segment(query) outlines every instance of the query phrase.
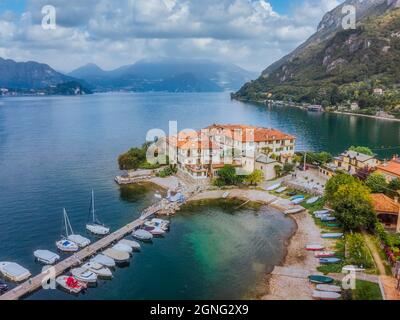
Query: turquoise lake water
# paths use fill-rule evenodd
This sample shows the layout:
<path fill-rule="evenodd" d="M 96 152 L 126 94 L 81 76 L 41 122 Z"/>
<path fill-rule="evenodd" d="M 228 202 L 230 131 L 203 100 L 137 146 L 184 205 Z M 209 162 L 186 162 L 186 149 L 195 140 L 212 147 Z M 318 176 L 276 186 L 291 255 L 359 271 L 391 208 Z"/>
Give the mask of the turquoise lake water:
<path fill-rule="evenodd" d="M 55 250 L 54 242 L 60 237 L 62 208 L 67 207 L 74 230 L 83 234 L 90 203 L 90 189 L 95 188 L 97 208 L 101 219 L 115 230 L 136 218 L 141 210 L 155 201 L 153 187 L 142 186 L 121 190 L 112 180 L 118 173 L 116 159 L 118 155 L 133 146 L 142 144 L 149 129 L 158 128 L 168 131 L 168 122 L 176 120 L 180 129 L 190 128 L 199 129 L 214 123 L 242 123 L 276 128 L 298 136 L 297 150 L 325 150 L 337 153 L 352 145 L 364 145 L 376 148 L 381 157 L 387 157 L 400 151 L 400 124 L 366 118 L 310 113 L 296 109 L 258 106 L 231 101 L 228 94 L 185 94 L 148 93 L 144 94 L 103 94 L 80 97 L 29 97 L 0 99 L 0 261 L 16 261 L 37 274 L 41 268 L 33 259 L 32 252 L 38 248 Z M 264 276 L 284 255 L 285 241 L 293 231 L 294 223 L 277 212 L 264 208 L 258 212 L 248 209 L 237 211 L 220 204 L 203 207 L 188 207 L 172 219 L 172 231 L 163 239 L 157 239 L 153 245 L 145 245 L 142 253 L 135 255 L 129 268 L 116 269 L 114 280 L 100 283 L 98 288 L 90 290 L 78 299 L 168 299 L 193 298 L 239 299 L 251 293 Z M 28 299 L 76 299 L 58 291 L 40 291 Z"/>

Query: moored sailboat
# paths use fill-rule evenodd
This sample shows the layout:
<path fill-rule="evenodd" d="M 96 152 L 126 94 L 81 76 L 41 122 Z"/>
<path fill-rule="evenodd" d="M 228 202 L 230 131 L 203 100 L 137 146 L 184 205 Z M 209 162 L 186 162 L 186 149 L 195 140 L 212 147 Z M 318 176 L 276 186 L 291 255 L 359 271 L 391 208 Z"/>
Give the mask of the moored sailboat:
<path fill-rule="evenodd" d="M 86 229 L 90 232 L 96 235 L 102 236 L 107 235 L 110 233 L 110 228 L 107 227 L 100 223 L 97 218 L 95 212 L 94 192 L 92 189 L 91 204 L 91 216 L 92 220 L 90 223 L 86 224 Z"/>
<path fill-rule="evenodd" d="M 90 244 L 90 240 L 74 233 L 72 227 L 70 223 L 66 209 L 64 207 L 63 212 L 63 218 L 65 229 L 65 235 L 63 235 L 61 240 L 56 242 L 56 245 L 58 249 L 64 252 L 75 252 L 79 250 L 79 248 L 82 248 L 87 246 Z"/>

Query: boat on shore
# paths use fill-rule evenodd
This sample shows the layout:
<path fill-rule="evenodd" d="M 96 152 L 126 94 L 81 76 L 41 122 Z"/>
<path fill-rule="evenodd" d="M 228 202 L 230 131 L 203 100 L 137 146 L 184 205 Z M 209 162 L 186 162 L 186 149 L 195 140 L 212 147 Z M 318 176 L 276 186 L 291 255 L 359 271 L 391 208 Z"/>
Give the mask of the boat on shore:
<path fill-rule="evenodd" d="M 149 232 L 145 230 L 141 229 L 136 229 L 132 234 L 133 237 L 138 240 L 145 241 L 151 241 L 153 239 L 153 235 Z"/>
<path fill-rule="evenodd" d="M 321 235 L 321 238 L 326 239 L 338 239 L 343 238 L 344 234 L 342 233 L 326 233 Z"/>
<path fill-rule="evenodd" d="M 109 234 L 111 229 L 107 227 L 98 220 L 95 213 L 95 205 L 94 194 L 94 190 L 92 190 L 91 201 L 91 217 L 92 221 L 90 223 L 86 224 L 86 229 L 90 232 L 96 235 L 100 236 L 104 236 Z"/>
<path fill-rule="evenodd" d="M 316 252 L 315 255 L 316 258 L 328 258 L 335 257 L 336 255 L 336 253 L 332 251 L 323 251 L 321 252 Z"/>
<path fill-rule="evenodd" d="M 336 218 L 331 216 L 324 216 L 326 217 L 322 217 L 321 220 L 323 222 L 331 222 L 336 221 Z"/>
<path fill-rule="evenodd" d="M 323 284 L 319 284 L 316 286 L 316 290 L 318 291 L 329 292 L 333 292 L 340 293 L 342 292 L 342 288 L 340 286 L 330 285 Z"/>
<path fill-rule="evenodd" d="M 79 293 L 87 288 L 86 284 L 77 280 L 75 277 L 71 276 L 65 276 L 65 275 L 56 278 L 56 282 L 58 286 L 65 290 L 69 293 L 75 294 L 79 294 Z"/>
<path fill-rule="evenodd" d="M 308 278 L 311 283 L 320 284 L 329 284 L 334 282 L 334 279 L 330 277 L 319 275 L 312 275 L 308 277 Z"/>
<path fill-rule="evenodd" d="M 329 214 L 332 212 L 329 210 L 318 210 L 320 211 L 316 211 L 315 210 L 314 215 L 322 215 Z"/>
<path fill-rule="evenodd" d="M 227 199 L 229 197 L 230 193 L 231 192 L 225 192 L 222 196 L 223 199 Z"/>
<path fill-rule="evenodd" d="M 96 274 L 97 274 L 98 277 L 108 279 L 113 277 L 113 275 L 110 269 L 98 263 L 94 262 L 88 262 L 81 267 L 84 269 L 90 271 Z"/>
<path fill-rule="evenodd" d="M 309 199 L 305 202 L 308 204 L 313 204 L 320 200 L 322 198 L 320 197 L 313 197 Z"/>
<path fill-rule="evenodd" d="M 339 258 L 320 258 L 319 260 L 320 264 L 336 264 L 341 262 L 342 260 Z"/>
<path fill-rule="evenodd" d="M 138 242 L 130 240 L 124 239 L 122 239 L 119 243 L 126 245 L 130 247 L 135 251 L 139 251 L 141 250 L 141 246 Z"/>
<path fill-rule="evenodd" d="M 295 208 L 289 209 L 284 212 L 286 215 L 293 214 L 297 214 L 302 212 L 305 211 L 305 208 L 301 207 L 299 207 Z"/>
<path fill-rule="evenodd" d="M 120 264 L 129 262 L 130 258 L 130 254 L 126 252 L 120 251 L 113 249 L 112 250 L 111 248 L 106 250 L 102 253 L 106 256 L 112 259 L 117 263 Z"/>
<path fill-rule="evenodd" d="M 279 194 L 282 193 L 287 190 L 287 187 L 282 187 L 278 189 L 275 191 L 275 192 Z"/>
<path fill-rule="evenodd" d="M 313 298 L 317 300 L 337 300 L 341 298 L 341 294 L 334 292 L 328 292 L 315 290 L 313 294 Z"/>
<path fill-rule="evenodd" d="M 278 184 L 275 184 L 271 186 L 266 189 L 268 191 L 274 191 L 280 188 L 281 188 L 282 184 L 280 183 L 276 183 Z"/>
<path fill-rule="evenodd" d="M 21 282 L 26 280 L 31 277 L 31 275 L 30 271 L 16 263 L 12 262 L 0 262 L 0 273 L 7 279 L 14 282 Z"/>
<path fill-rule="evenodd" d="M 111 258 L 103 254 L 98 254 L 89 261 L 91 262 L 98 263 L 106 267 L 110 268 L 114 268 L 116 265 L 115 261 Z"/>
<path fill-rule="evenodd" d="M 92 284 L 97 283 L 97 274 L 91 271 L 81 267 L 82 268 L 75 268 L 70 271 L 73 277 L 79 281 Z"/>
<path fill-rule="evenodd" d="M 364 272 L 365 270 L 365 268 L 360 267 L 352 265 L 347 265 L 349 266 L 344 266 L 342 270 L 342 273 L 357 272 Z"/>
<path fill-rule="evenodd" d="M 34 253 L 34 255 L 37 260 L 38 261 L 47 265 L 52 265 L 56 263 L 56 262 L 60 260 L 60 256 L 57 254 L 47 250 L 36 250 Z"/>
<path fill-rule="evenodd" d="M 310 244 L 306 246 L 306 250 L 309 251 L 322 251 L 326 248 L 322 245 L 318 244 Z"/>

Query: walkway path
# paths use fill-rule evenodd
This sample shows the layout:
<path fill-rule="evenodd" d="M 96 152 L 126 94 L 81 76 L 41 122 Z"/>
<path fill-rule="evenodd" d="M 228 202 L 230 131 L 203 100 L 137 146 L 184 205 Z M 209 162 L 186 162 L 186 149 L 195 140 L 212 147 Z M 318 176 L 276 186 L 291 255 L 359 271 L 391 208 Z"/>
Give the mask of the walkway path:
<path fill-rule="evenodd" d="M 363 231 L 363 236 L 365 240 L 365 242 L 367 246 L 370 251 L 375 262 L 376 267 L 379 272 L 380 275 L 386 275 L 386 271 L 385 266 L 375 245 L 371 240 L 368 235 L 364 232 Z"/>

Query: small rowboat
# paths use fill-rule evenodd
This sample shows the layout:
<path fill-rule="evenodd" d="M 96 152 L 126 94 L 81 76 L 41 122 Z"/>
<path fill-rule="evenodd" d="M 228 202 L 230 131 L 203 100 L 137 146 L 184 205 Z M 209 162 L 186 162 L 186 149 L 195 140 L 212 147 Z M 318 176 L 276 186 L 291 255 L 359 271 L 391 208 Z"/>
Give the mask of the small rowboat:
<path fill-rule="evenodd" d="M 320 200 L 320 197 L 314 197 L 309 199 L 308 199 L 306 203 L 309 204 L 313 204 Z"/>
<path fill-rule="evenodd" d="M 326 276 L 316 275 L 312 275 L 308 277 L 308 278 L 311 283 L 320 284 L 329 284 L 335 281 L 333 280 L 335 279 Z"/>
<path fill-rule="evenodd" d="M 321 264 L 333 264 L 340 263 L 342 260 L 338 258 L 323 258 L 319 259 L 319 261 Z"/>
<path fill-rule="evenodd" d="M 324 284 L 320 284 L 316 286 L 316 290 L 318 291 L 329 292 L 333 292 L 340 293 L 342 292 L 342 288 L 340 286 L 328 285 Z"/>
<path fill-rule="evenodd" d="M 321 251 L 325 249 L 326 248 L 322 245 L 318 244 L 309 244 L 311 245 L 307 245 L 306 248 L 307 251 Z"/>
<path fill-rule="evenodd" d="M 320 211 L 316 211 L 315 210 L 314 215 L 321 215 L 330 214 L 330 211 L 328 210 L 318 210 Z"/>
<path fill-rule="evenodd" d="M 326 233 L 321 235 L 321 238 L 326 239 L 339 239 L 343 237 L 345 235 L 342 233 Z"/>
<path fill-rule="evenodd" d="M 340 228 L 342 227 L 341 224 L 337 223 L 328 223 L 327 222 L 326 227 L 331 228 Z"/>
<path fill-rule="evenodd" d="M 329 292 L 319 291 L 315 290 L 313 294 L 313 298 L 317 300 L 337 300 L 341 298 L 341 294 L 334 292 Z"/>
<path fill-rule="evenodd" d="M 267 191 L 272 191 L 276 190 L 281 187 L 281 183 L 277 183 L 279 184 L 275 184 L 267 188 Z"/>
<path fill-rule="evenodd" d="M 294 196 L 289 200 L 294 201 L 300 199 L 304 199 L 306 198 L 302 195 L 296 195 L 298 196 Z"/>
<path fill-rule="evenodd" d="M 282 193 L 287 190 L 287 187 L 282 187 L 278 189 L 275 191 L 275 192 L 279 194 L 280 193 Z"/>
<path fill-rule="evenodd" d="M 321 220 L 323 222 L 329 222 L 336 221 L 336 218 L 331 216 L 325 216 L 327 217 L 322 217 Z"/>
<path fill-rule="evenodd" d="M 336 253 L 332 251 L 324 251 L 322 252 L 316 252 L 315 255 L 316 258 L 326 258 L 335 257 L 336 255 Z"/>
<path fill-rule="evenodd" d="M 298 193 L 294 191 L 290 192 L 286 194 L 291 197 L 296 195 Z"/>
<path fill-rule="evenodd" d="M 305 209 L 301 207 L 297 208 L 289 209 L 284 212 L 286 215 L 293 214 L 297 214 L 303 212 Z"/>
<path fill-rule="evenodd" d="M 342 272 L 342 273 L 357 272 L 361 272 L 365 271 L 365 269 L 357 266 L 351 265 L 350 265 L 343 267 Z"/>
<path fill-rule="evenodd" d="M 292 201 L 292 204 L 297 205 L 302 203 L 303 201 L 304 203 L 305 198 L 303 197 L 301 198 L 299 198 Z"/>

